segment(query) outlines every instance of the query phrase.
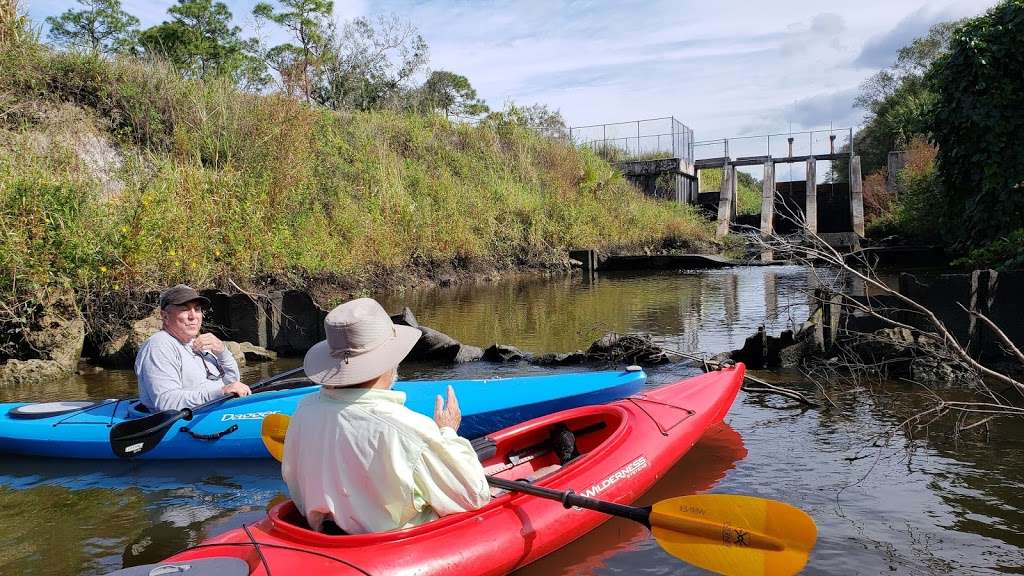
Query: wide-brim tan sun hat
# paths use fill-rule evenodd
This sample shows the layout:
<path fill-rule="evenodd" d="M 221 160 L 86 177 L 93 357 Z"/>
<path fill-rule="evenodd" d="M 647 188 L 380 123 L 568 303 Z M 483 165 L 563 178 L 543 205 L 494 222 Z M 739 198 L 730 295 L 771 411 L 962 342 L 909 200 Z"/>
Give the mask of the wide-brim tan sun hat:
<path fill-rule="evenodd" d="M 360 298 L 345 303 L 330 311 L 324 321 L 326 339 L 313 346 L 305 355 L 303 367 L 307 377 L 311 380 L 324 386 L 343 387 L 369 381 L 394 368 L 405 358 L 415 345 L 421 334 L 420 329 L 395 324 L 379 303 L 370 298 Z"/>

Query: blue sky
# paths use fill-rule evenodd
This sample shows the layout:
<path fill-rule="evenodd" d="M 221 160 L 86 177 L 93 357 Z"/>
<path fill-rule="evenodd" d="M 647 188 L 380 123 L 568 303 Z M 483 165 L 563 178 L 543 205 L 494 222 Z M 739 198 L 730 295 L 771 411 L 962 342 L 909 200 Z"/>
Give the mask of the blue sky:
<path fill-rule="evenodd" d="M 992 0 L 860 0 L 853 2 L 774 1 L 769 3 L 726 0 L 677 1 L 504 1 L 440 2 L 408 0 L 335 1 L 336 19 L 393 12 L 413 22 L 430 46 L 430 68 L 450 70 L 467 76 L 491 107 L 500 107 L 507 100 L 527 104 L 539 101 L 560 110 L 571 126 L 673 115 L 694 129 L 697 140 L 824 127 L 857 125 L 862 114 L 851 107 L 860 82 L 894 60 L 896 50 L 924 32 L 935 22 L 979 14 L 996 2 Z M 272 25 L 256 29 L 250 12 L 256 0 L 227 1 L 239 26 L 273 44 L 285 39 Z M 125 9 L 140 18 L 144 27 L 162 22 L 173 0 L 122 0 Z M 28 13 L 36 22 L 79 5 L 71 0 L 37 0 L 28 4 Z"/>

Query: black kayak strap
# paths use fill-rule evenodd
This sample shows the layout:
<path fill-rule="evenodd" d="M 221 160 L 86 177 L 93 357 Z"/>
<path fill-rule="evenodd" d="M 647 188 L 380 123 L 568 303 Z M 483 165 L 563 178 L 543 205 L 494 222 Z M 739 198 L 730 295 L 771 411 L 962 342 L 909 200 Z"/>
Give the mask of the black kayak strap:
<path fill-rule="evenodd" d="M 205 434 L 197 433 L 184 426 L 179 429 L 180 432 L 183 432 L 188 434 L 197 440 L 210 441 L 216 440 L 237 430 L 239 425 L 233 424 L 222 431 L 211 434 Z"/>

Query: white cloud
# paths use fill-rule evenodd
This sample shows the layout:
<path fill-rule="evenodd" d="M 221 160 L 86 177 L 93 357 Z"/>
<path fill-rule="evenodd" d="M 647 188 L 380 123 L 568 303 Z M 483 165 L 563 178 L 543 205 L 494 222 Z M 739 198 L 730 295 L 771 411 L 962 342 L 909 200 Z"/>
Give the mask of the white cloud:
<path fill-rule="evenodd" d="M 895 50 L 939 20 L 977 14 L 993 4 L 994 0 L 923 1 L 919 0 L 863 0 L 825 5 L 807 0 L 780 0 L 766 5 L 739 0 L 657 0 L 649 1 L 493 0 L 488 2 L 403 0 L 337 0 L 336 19 L 393 12 L 413 22 L 430 45 L 431 68 L 450 70 L 467 76 L 484 99 L 498 108 L 509 98 L 523 103 L 542 102 L 560 110 L 571 124 L 579 125 L 672 115 L 694 128 L 698 139 L 788 130 L 789 125 L 807 127 L 856 122 L 860 114 L 851 108 L 857 85 L 870 74 L 893 61 Z M 121 0 L 148 26 L 163 20 L 171 0 Z M 40 0 L 28 8 L 36 21 L 78 5 L 72 1 Z M 247 33 L 254 34 L 250 13 L 255 0 L 233 0 L 228 4 Z M 283 40 L 285 34 L 270 24 L 257 32 L 272 44 Z"/>

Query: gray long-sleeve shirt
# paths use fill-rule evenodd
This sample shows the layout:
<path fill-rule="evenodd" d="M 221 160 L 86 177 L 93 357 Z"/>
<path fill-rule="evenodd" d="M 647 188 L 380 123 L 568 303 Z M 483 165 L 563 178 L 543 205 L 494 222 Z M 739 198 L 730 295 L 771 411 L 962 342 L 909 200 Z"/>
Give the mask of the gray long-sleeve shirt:
<path fill-rule="evenodd" d="M 140 400 L 152 411 L 174 410 L 194 407 L 219 397 L 222 393 L 222 387 L 230 383 L 239 381 L 239 368 L 232 354 L 226 349 L 216 356 L 208 352 L 203 359 L 192 351 L 191 342 L 184 344 L 162 329 L 146 340 L 137 355 L 135 366 L 138 382 Z M 218 365 L 224 372 L 223 377 L 213 380 L 207 379 L 207 368 L 211 374 L 218 374 Z"/>

